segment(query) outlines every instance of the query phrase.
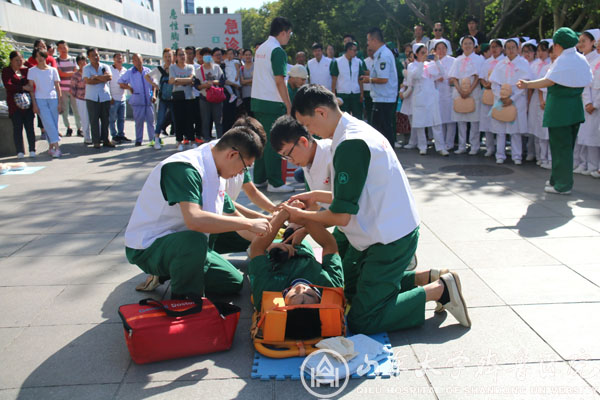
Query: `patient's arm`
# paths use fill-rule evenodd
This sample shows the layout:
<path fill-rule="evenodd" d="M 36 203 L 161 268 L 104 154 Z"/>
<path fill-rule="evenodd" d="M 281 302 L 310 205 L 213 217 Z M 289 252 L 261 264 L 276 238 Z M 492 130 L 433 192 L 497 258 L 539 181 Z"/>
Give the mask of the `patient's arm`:
<path fill-rule="evenodd" d="M 275 213 L 271 221 L 271 229 L 261 236 L 256 236 L 252 241 L 250 248 L 250 258 L 252 259 L 260 255 L 264 255 L 267 249 L 271 244 L 275 238 L 279 230 L 282 226 L 289 216 L 288 212 L 284 210 Z"/>

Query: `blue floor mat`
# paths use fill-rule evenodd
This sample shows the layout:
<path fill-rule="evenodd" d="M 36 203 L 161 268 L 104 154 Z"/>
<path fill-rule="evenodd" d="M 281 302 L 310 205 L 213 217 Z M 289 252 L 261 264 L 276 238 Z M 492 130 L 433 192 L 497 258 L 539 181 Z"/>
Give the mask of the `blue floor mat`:
<path fill-rule="evenodd" d="M 25 175 L 32 174 L 40 170 L 45 168 L 45 166 L 40 166 L 36 167 L 26 167 L 22 170 L 10 170 L 7 172 L 2 175 Z"/>
<path fill-rule="evenodd" d="M 279 380 L 284 380 L 288 379 L 295 380 L 300 380 L 300 366 L 306 357 L 298 357 L 279 359 L 269 358 L 255 351 L 254 359 L 251 376 L 253 379 L 268 380 L 272 379 Z M 395 368 L 395 363 L 392 357 L 388 358 L 379 362 L 377 368 L 372 368 L 364 377 L 372 379 L 378 376 L 381 378 L 389 378 L 394 374 Z M 380 333 L 368 336 L 391 348 L 391 345 L 387 333 Z M 356 379 L 362 377 L 354 373 L 351 378 Z"/>

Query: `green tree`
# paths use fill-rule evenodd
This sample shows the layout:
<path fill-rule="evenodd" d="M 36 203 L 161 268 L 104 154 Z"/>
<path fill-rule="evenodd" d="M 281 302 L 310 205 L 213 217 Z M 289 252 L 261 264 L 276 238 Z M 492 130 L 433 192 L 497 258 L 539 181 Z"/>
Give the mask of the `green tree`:
<path fill-rule="evenodd" d="M 9 55 L 12 50 L 13 52 L 13 47 L 8 41 L 6 36 L 6 32 L 0 30 L 0 69 L 1 69 L 9 65 Z"/>

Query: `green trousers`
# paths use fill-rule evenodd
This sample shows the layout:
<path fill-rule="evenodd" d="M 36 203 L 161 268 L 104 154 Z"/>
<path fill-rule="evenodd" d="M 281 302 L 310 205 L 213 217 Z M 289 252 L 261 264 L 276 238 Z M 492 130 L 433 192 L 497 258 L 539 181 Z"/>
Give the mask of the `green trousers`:
<path fill-rule="evenodd" d="M 226 233 L 215 234 L 211 234 L 209 240 L 209 248 L 219 254 L 246 252 L 251 242 L 245 239 L 236 232 L 224 232 Z"/>
<path fill-rule="evenodd" d="M 350 94 L 338 93 L 337 96 L 341 98 L 344 102 L 341 107 L 341 110 L 352 114 L 355 118 L 362 119 L 363 115 L 363 109 L 362 104 L 360 101 L 360 94 Z"/>
<path fill-rule="evenodd" d="M 365 120 L 370 124 L 372 123 L 372 115 L 373 101 L 369 91 L 364 91 L 364 96 L 363 94 L 364 100 L 365 116 L 366 116 Z"/>
<path fill-rule="evenodd" d="M 579 124 L 560 127 L 549 127 L 549 140 L 552 157 L 552 170 L 550 179 L 550 183 L 558 192 L 565 192 L 571 190 L 573 186 L 573 152 L 579 128 Z"/>
<path fill-rule="evenodd" d="M 347 316 L 349 328 L 355 334 L 359 333 L 368 334 L 387 331 L 391 331 L 419 326 L 424 323 L 426 295 L 424 288 L 415 286 L 415 273 L 406 269 L 414 255 L 417 247 L 419 233 L 417 228 L 410 234 L 387 245 L 379 244 L 373 245 L 361 252 L 350 246 L 343 260 L 345 278 L 346 293 L 351 306 L 350 310 Z"/>
<path fill-rule="evenodd" d="M 336 241 L 338 248 L 338 253 L 343 260 L 348 248 L 350 245 L 348 240 L 345 234 L 340 230 L 336 227 L 335 227 L 332 234 L 334 237 Z"/>
<path fill-rule="evenodd" d="M 205 234 L 193 231 L 184 231 L 167 235 L 158 239 L 148 248 L 142 251 L 138 250 L 127 249 L 126 254 L 129 262 L 138 266 L 143 271 L 148 274 L 171 278 L 171 287 L 172 293 L 179 295 L 196 294 L 201 295 L 205 293 L 229 295 L 237 293 L 241 290 L 243 282 L 243 274 L 230 263 L 214 251 L 208 249 L 208 241 Z"/>
<path fill-rule="evenodd" d="M 270 144 L 270 132 L 275 120 L 283 114 L 279 114 L 258 112 L 254 112 L 255 117 L 263 126 L 267 135 L 267 143 L 265 144 L 263 156 L 260 158 L 255 160 L 254 167 L 254 175 L 253 179 L 255 184 L 260 184 L 266 181 L 273 186 L 276 187 L 282 186 L 285 182 L 281 175 L 281 158 Z"/>

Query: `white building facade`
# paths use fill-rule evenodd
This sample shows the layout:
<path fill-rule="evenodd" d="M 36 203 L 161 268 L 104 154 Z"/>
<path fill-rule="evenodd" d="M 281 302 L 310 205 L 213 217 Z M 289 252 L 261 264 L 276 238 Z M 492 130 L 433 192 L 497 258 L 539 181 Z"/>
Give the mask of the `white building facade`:
<path fill-rule="evenodd" d="M 189 4 L 182 0 L 160 0 L 162 43 L 164 47 L 177 48 L 184 48 L 188 46 L 201 47 L 215 47 L 240 49 L 242 45 L 242 27 L 241 14 L 230 14 L 226 12 L 227 8 L 221 9 L 217 7 L 212 9 L 197 8 L 196 11 L 201 13 L 185 13 L 190 10 Z M 210 9 L 210 13 L 205 12 Z"/>
<path fill-rule="evenodd" d="M 37 38 L 54 41 L 65 40 L 73 47 L 97 47 L 102 50 L 140 53 L 145 56 L 160 57 L 162 53 L 160 10 L 159 0 L 0 0 L 0 29 L 7 31 L 16 41 L 32 43 Z"/>

